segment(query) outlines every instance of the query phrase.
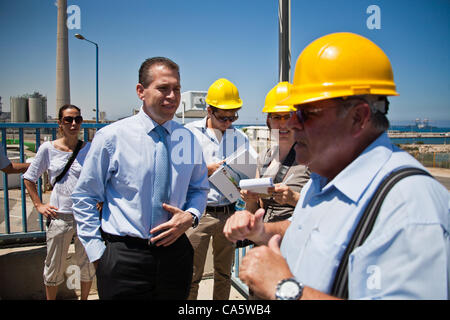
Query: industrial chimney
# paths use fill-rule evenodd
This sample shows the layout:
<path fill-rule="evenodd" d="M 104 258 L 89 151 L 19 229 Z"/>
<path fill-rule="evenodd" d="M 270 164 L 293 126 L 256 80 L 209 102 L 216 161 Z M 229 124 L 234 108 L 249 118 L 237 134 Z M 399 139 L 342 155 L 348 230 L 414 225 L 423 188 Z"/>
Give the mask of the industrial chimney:
<path fill-rule="evenodd" d="M 57 0 L 58 13 L 57 16 L 57 41 L 56 64 L 56 106 L 55 118 L 57 118 L 59 108 L 65 104 L 70 104 L 70 91 L 69 68 L 68 43 L 68 31 L 66 23 L 67 19 L 67 0 Z"/>

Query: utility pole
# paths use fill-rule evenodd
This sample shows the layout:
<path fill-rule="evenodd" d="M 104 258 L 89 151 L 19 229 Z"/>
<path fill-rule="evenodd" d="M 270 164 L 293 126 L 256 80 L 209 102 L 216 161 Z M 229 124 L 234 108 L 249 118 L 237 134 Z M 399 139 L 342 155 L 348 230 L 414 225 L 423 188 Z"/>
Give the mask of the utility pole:
<path fill-rule="evenodd" d="M 291 43 L 290 39 L 291 27 L 291 13 L 290 15 L 291 0 L 279 0 L 278 16 L 279 28 L 279 82 L 284 81 L 290 81 L 291 57 Z"/>

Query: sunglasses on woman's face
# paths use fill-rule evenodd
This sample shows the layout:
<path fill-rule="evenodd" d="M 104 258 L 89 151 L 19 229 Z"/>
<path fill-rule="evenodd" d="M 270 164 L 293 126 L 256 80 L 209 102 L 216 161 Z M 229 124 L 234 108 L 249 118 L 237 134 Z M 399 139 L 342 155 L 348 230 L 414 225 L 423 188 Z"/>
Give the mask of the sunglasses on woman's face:
<path fill-rule="evenodd" d="M 76 124 L 79 124 L 83 121 L 83 117 L 79 115 L 79 116 L 74 117 L 70 116 L 67 116 L 62 118 L 63 122 L 67 124 L 72 124 L 74 120 Z"/>

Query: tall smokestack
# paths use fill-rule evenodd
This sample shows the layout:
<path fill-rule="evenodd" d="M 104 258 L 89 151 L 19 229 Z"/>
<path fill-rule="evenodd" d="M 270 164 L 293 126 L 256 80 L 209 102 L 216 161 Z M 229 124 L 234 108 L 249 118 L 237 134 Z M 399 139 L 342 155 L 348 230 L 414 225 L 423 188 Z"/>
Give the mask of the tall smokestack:
<path fill-rule="evenodd" d="M 58 10 L 57 19 L 57 41 L 56 64 L 56 107 L 55 118 L 57 118 L 59 109 L 62 105 L 70 103 L 70 91 L 69 68 L 68 43 L 68 31 L 66 23 L 67 19 L 67 0 L 58 0 L 57 3 Z"/>

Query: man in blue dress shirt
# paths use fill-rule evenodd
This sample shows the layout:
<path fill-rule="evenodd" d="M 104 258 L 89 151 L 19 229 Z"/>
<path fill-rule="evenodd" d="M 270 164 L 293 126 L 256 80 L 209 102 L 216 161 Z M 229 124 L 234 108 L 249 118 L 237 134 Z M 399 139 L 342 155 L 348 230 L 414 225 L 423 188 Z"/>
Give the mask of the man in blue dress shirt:
<path fill-rule="evenodd" d="M 186 299 L 192 278 L 193 250 L 184 232 L 201 217 L 205 208 L 209 185 L 207 178 L 207 169 L 197 141 L 191 132 L 172 120 L 180 101 L 180 79 L 178 65 L 166 58 L 157 57 L 148 59 L 141 65 L 139 72 L 139 82 L 136 89 L 138 97 L 144 102 L 140 111 L 137 115 L 116 122 L 98 131 L 95 136 L 76 187 L 72 195 L 74 213 L 78 226 L 78 236 L 85 247 L 88 257 L 97 267 L 97 282 L 100 299 Z M 187 162 L 177 156 L 180 150 L 190 153 Z M 101 214 L 96 209 L 96 202 L 104 202 Z M 165 161 L 165 167 L 160 167 L 160 163 Z M 166 149 L 163 155 L 157 152 Z M 197 153 L 190 152 L 198 149 Z M 162 201 L 154 199 L 167 199 Z"/>
<path fill-rule="evenodd" d="M 424 168 L 414 158 L 391 143 L 386 132 L 389 126 L 386 116 L 388 109 L 387 96 L 397 95 L 390 62 L 381 49 L 368 39 L 351 33 L 336 33 L 319 38 L 306 47 L 297 60 L 291 94 L 284 102 L 297 106 L 289 123 L 295 134 L 297 161 L 308 166 L 312 172 L 310 180 L 301 191 L 300 199 L 290 220 L 278 223 L 262 223 L 263 209 L 254 214 L 244 211 L 238 212 L 227 221 L 224 231 L 231 242 L 247 238 L 261 245 L 249 251 L 241 263 L 240 277 L 258 296 L 268 299 L 335 299 L 330 293 L 340 261 L 361 216 L 381 181 L 392 172 L 407 167 Z M 348 299 L 449 299 L 450 227 L 449 192 L 431 176 L 415 175 L 400 180 L 390 191 L 384 200 L 372 231 L 363 244 L 352 251 L 348 260 Z"/>

